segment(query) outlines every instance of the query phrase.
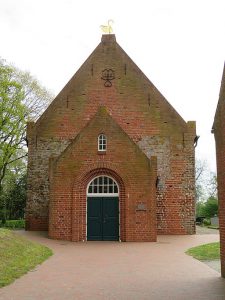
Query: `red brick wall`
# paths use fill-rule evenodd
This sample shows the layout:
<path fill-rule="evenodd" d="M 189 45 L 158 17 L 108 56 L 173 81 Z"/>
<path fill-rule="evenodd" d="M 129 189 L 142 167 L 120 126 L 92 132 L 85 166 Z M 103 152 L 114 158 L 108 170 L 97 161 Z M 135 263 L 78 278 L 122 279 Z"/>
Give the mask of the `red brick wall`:
<path fill-rule="evenodd" d="M 219 206 L 219 219 L 220 235 L 221 257 L 221 272 L 223 277 L 225 277 L 225 67 L 222 80 L 219 100 L 214 123 L 213 128 L 215 137 L 216 145 L 217 169 L 218 190 Z"/>
<path fill-rule="evenodd" d="M 49 163 L 49 158 L 59 156 L 75 138 L 78 138 L 80 132 L 92 119 L 101 105 L 106 106 L 108 112 L 130 138 L 146 155 L 150 160 L 152 156 L 157 156 L 157 174 L 160 180 L 157 192 L 157 218 L 158 234 L 195 234 L 194 211 L 194 151 L 193 142 L 195 134 L 195 123 L 186 123 L 115 41 L 115 37 L 105 35 L 99 45 L 56 98 L 39 120 L 28 128 L 29 151 L 28 170 L 28 197 L 26 215 L 30 219 L 33 215 L 48 218 L 49 198 L 50 198 L 48 173 Z M 115 79 L 111 80 L 112 87 L 105 87 L 102 72 L 106 68 L 115 71 Z"/>
<path fill-rule="evenodd" d="M 149 160 L 134 143 L 113 120 L 104 109 L 106 108 L 101 108 L 94 118 L 59 158 L 51 162 L 50 193 L 49 236 L 56 239 L 61 239 L 77 241 L 86 240 L 86 191 L 88 183 L 97 175 L 108 175 L 113 177 L 119 185 L 120 195 L 120 232 L 122 241 L 156 241 L 156 194 L 155 190 L 156 176 L 156 159 Z M 97 136 L 103 132 L 107 137 L 107 151 L 103 154 L 99 154 L 97 150 Z M 140 203 L 146 205 L 146 211 L 138 211 L 137 207 Z M 66 181 L 61 179 L 66 177 Z"/>

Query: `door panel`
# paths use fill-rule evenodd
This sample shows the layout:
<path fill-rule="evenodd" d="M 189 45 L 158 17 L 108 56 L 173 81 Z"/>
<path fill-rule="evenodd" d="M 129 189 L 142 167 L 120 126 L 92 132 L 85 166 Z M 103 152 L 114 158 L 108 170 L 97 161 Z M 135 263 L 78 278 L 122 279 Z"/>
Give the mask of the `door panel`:
<path fill-rule="evenodd" d="M 87 213 L 88 211 L 87 218 L 87 240 L 101 240 L 102 238 L 102 202 L 101 198 L 95 197 L 88 197 L 87 204 Z"/>
<path fill-rule="evenodd" d="M 118 197 L 107 197 L 103 198 L 103 240 L 118 240 L 119 236 L 119 222 L 118 218 L 119 214 L 118 205 Z"/>
<path fill-rule="evenodd" d="M 87 240 L 103 240 L 107 241 L 113 240 L 119 240 L 119 197 L 88 197 L 87 202 Z"/>

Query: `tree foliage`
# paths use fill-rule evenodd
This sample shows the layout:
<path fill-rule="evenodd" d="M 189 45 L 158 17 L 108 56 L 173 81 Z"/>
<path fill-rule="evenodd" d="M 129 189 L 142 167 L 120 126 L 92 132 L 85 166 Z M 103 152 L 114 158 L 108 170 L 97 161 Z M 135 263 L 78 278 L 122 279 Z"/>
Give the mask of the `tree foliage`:
<path fill-rule="evenodd" d="M 12 166 L 18 161 L 27 155 L 26 140 L 26 122 L 32 120 L 36 120 L 51 101 L 53 97 L 47 90 L 38 83 L 38 81 L 27 72 L 22 71 L 0 59 L 0 202 L 4 204 L 5 210 L 10 197 L 6 199 L 4 194 L 5 192 L 4 184 L 7 185 L 8 183 L 5 179 L 13 170 Z"/>
<path fill-rule="evenodd" d="M 0 65 L 0 188 L 2 188 L 2 181 L 6 174 L 8 165 L 13 162 L 17 158 L 19 158 L 24 146 L 25 135 L 26 117 L 28 115 L 28 111 L 26 107 L 23 102 L 24 96 L 24 92 L 21 84 L 14 79 L 13 74 L 13 69 L 9 66 Z"/>
<path fill-rule="evenodd" d="M 206 201 L 209 197 L 213 197 L 217 198 L 217 178 L 215 173 L 210 171 L 209 168 L 207 161 L 198 159 L 196 160 L 195 169 L 195 173 L 196 193 L 196 202 Z"/>
<path fill-rule="evenodd" d="M 24 218 L 25 209 L 26 201 L 26 187 L 27 181 L 26 170 L 22 171 L 24 172 L 18 171 L 20 172 L 11 172 L 6 176 L 4 186 L 4 192 L 2 195 L 2 200 L 0 203 L 0 219 L 2 219 L 15 220 Z"/>
<path fill-rule="evenodd" d="M 196 181 L 196 217 L 201 217 L 210 218 L 218 214 L 218 209 L 217 188 L 217 178 L 215 173 L 210 171 L 207 162 L 203 160 L 198 160 L 197 158 L 196 163 L 195 173 Z"/>
<path fill-rule="evenodd" d="M 24 104 L 28 111 L 27 120 L 36 121 L 53 99 L 53 95 L 45 88 L 33 77 L 31 76 L 29 72 L 25 72 L 14 68 L 16 80 L 22 85 L 23 93 L 24 91 L 24 98 L 22 102 Z"/>
<path fill-rule="evenodd" d="M 201 217 L 210 218 L 216 216 L 214 215 L 218 215 L 218 199 L 217 199 L 214 197 L 209 197 L 206 202 L 198 202 L 197 204 L 196 213 L 197 217 Z"/>

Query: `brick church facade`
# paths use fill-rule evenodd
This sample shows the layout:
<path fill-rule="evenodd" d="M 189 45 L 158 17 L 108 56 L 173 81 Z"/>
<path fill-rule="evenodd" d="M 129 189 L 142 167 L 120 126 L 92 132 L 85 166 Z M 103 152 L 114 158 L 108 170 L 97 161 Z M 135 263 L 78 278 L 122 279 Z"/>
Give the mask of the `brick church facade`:
<path fill-rule="evenodd" d="M 194 139 L 196 135 L 195 122 L 191 121 L 186 123 L 156 88 L 141 71 L 118 44 L 114 34 L 104 34 L 100 43 L 43 114 L 35 123 L 28 123 L 27 133 L 28 143 L 28 197 L 26 211 L 26 230 L 48 230 L 50 238 L 76 241 L 95 240 L 149 241 L 156 241 L 157 234 L 195 234 L 195 204 Z"/>
<path fill-rule="evenodd" d="M 220 92 L 219 99 L 216 112 L 212 131 L 214 135 L 216 143 L 216 147 L 217 169 L 218 190 L 219 208 L 219 219 L 220 235 L 221 267 L 221 272 L 223 277 L 225 278 L 225 64 L 222 79 Z"/>

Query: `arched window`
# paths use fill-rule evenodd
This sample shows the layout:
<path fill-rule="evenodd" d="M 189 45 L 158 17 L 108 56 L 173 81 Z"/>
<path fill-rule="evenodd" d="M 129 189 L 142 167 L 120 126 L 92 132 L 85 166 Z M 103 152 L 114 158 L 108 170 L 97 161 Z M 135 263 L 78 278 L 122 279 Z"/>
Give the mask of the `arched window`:
<path fill-rule="evenodd" d="M 87 193 L 88 195 L 92 195 L 101 194 L 101 196 L 104 194 L 109 196 L 110 195 L 118 196 L 119 195 L 119 191 L 117 183 L 111 178 L 107 176 L 100 176 L 93 179 L 88 186 Z"/>
<path fill-rule="evenodd" d="M 107 141 L 106 136 L 104 134 L 100 134 L 98 137 L 98 151 L 106 151 Z"/>

